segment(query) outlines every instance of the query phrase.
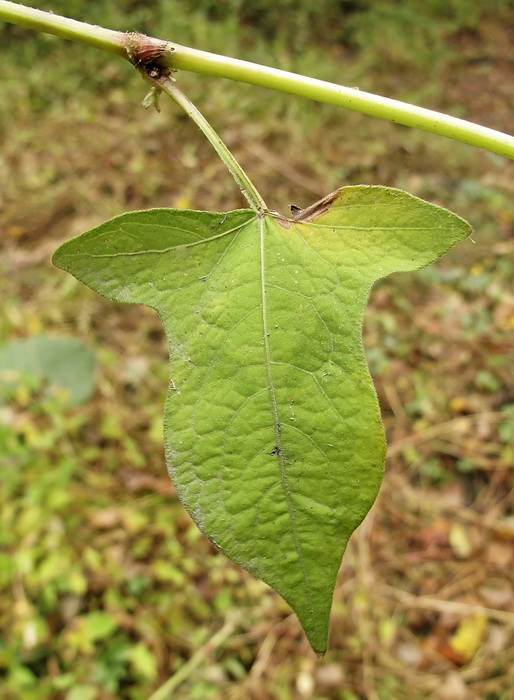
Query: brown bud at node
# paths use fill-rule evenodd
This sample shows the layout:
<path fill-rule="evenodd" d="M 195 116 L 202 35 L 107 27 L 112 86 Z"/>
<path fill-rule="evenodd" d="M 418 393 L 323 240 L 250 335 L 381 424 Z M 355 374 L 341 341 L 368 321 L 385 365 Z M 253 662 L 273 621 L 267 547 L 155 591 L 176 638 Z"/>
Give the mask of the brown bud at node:
<path fill-rule="evenodd" d="M 135 32 L 128 35 L 127 48 L 130 59 L 134 66 L 146 69 L 159 63 L 159 59 L 166 53 L 170 53 L 173 49 L 168 42 L 153 38 L 139 33 Z"/>

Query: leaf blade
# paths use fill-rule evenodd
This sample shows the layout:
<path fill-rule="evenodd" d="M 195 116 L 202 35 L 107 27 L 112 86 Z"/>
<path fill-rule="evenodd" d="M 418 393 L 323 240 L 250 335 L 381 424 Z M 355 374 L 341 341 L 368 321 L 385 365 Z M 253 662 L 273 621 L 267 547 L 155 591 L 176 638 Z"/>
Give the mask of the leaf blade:
<path fill-rule="evenodd" d="M 63 245 L 53 260 L 100 293 L 117 300 L 143 303 L 157 309 L 164 323 L 170 348 L 171 380 L 165 407 L 165 442 L 168 467 L 180 498 L 202 531 L 230 558 L 274 587 L 294 608 L 316 652 L 326 650 L 331 598 L 341 558 L 349 537 L 374 502 L 382 477 L 385 443 L 378 404 L 364 356 L 361 334 L 364 311 L 373 281 L 395 270 L 415 269 L 429 263 L 470 231 L 467 224 L 454 215 L 397 190 L 362 186 L 343 188 L 324 199 L 322 204 L 287 220 L 268 214 L 260 218 L 244 210 L 220 214 L 159 210 L 125 215 Z"/>

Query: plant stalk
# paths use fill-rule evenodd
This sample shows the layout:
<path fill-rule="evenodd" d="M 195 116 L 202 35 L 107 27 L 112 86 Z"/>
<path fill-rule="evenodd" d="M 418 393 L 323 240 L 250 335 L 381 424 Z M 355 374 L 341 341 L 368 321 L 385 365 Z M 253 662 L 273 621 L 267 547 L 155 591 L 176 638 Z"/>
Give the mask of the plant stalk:
<path fill-rule="evenodd" d="M 238 162 L 213 128 L 197 108 L 182 91 L 178 88 L 173 79 L 165 75 L 158 78 L 153 78 L 142 68 L 145 79 L 174 99 L 196 124 L 211 144 L 218 155 L 225 164 L 252 209 L 257 213 L 267 212 L 267 207 L 260 194 Z"/>
<path fill-rule="evenodd" d="M 439 112 L 375 94 L 282 70 L 233 58 L 186 47 L 169 42 L 174 51 L 163 61 L 163 65 L 177 69 L 212 75 L 301 96 L 317 101 L 332 104 L 369 115 L 450 138 L 471 145 L 514 159 L 514 137 L 499 131 Z"/>
<path fill-rule="evenodd" d="M 0 19 L 5 21 L 41 32 L 49 33 L 76 42 L 83 43 L 120 56 L 127 58 L 126 41 L 126 33 L 112 30 L 64 17 L 48 12 L 32 8 L 6 0 L 0 0 Z"/>
<path fill-rule="evenodd" d="M 510 135 L 445 114 L 392 99 L 290 72 L 199 50 L 168 42 L 169 47 L 174 50 L 163 53 L 159 60 L 161 66 L 217 76 L 285 92 L 336 105 L 372 116 L 440 135 L 514 159 L 514 137 Z M 124 57 L 130 60 L 129 35 L 73 20 L 4 0 L 0 0 L 0 19 L 36 30 L 55 34 L 63 38 L 90 45 Z"/>

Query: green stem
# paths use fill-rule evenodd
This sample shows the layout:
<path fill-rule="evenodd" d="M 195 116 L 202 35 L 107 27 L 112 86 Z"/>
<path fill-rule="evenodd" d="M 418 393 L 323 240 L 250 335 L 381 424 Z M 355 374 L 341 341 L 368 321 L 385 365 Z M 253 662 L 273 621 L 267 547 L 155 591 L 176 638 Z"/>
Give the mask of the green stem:
<path fill-rule="evenodd" d="M 123 32 L 115 31 L 92 25 L 43 11 L 31 8 L 5 0 L 0 0 L 0 19 L 18 25 L 42 32 L 50 33 L 69 40 L 89 45 L 120 56 L 127 58 L 127 51 L 125 47 L 127 35 Z"/>
<path fill-rule="evenodd" d="M 194 49 L 169 42 L 174 51 L 162 62 L 169 67 L 222 77 L 305 97 L 317 101 L 336 105 L 355 111 L 440 135 L 494 152 L 514 159 L 514 137 L 510 135 L 458 118 L 414 105 L 370 93 L 270 67 Z"/>
<path fill-rule="evenodd" d="M 170 77 L 151 78 L 148 73 L 141 69 L 146 79 L 154 85 L 173 98 L 196 124 L 211 144 L 218 155 L 227 167 L 250 206 L 256 213 L 267 211 L 267 206 L 256 188 L 235 158 L 213 128 L 197 108 L 176 85 Z"/>
<path fill-rule="evenodd" d="M 164 52 L 158 62 L 163 66 L 217 76 L 281 91 L 340 106 L 366 114 L 430 132 L 485 149 L 514 159 L 514 137 L 498 131 L 438 112 L 388 98 L 347 87 L 269 67 L 186 47 L 168 41 L 168 46 L 174 50 Z M 0 0 L 0 19 L 41 31 L 52 33 L 67 39 L 87 44 L 133 60 L 128 51 L 128 35 L 30 8 L 5 0 Z"/>

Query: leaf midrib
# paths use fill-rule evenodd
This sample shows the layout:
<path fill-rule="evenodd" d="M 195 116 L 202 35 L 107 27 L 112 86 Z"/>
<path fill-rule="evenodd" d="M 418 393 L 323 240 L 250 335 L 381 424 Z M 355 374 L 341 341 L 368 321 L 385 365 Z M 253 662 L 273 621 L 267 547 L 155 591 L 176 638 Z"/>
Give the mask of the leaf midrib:
<path fill-rule="evenodd" d="M 298 537 L 295 514 L 288 483 L 286 469 L 286 460 L 284 459 L 280 419 L 272 369 L 271 351 L 269 339 L 267 315 L 265 247 L 266 216 L 262 215 L 258 218 L 260 238 L 260 260 L 262 311 L 265 362 L 270 400 L 274 423 L 275 435 L 275 443 L 278 450 L 277 459 L 282 487 L 286 502 L 291 526 L 291 532 L 295 549 L 299 559 L 304 585 L 310 590 L 307 574 Z"/>

